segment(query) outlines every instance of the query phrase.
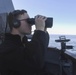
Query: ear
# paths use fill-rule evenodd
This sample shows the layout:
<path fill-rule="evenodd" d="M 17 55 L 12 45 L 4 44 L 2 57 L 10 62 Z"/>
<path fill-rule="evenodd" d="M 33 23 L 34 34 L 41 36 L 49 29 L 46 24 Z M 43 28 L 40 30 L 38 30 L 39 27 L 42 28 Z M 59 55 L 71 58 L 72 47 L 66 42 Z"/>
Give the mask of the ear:
<path fill-rule="evenodd" d="M 21 24 L 19 20 L 15 19 L 13 21 L 13 27 L 16 28 L 20 27 Z"/>

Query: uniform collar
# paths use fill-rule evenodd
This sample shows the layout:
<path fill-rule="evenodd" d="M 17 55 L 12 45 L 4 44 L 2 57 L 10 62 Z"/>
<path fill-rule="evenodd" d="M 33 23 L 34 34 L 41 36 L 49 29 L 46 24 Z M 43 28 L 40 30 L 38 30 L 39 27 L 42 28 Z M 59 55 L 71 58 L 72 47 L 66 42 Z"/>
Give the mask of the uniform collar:
<path fill-rule="evenodd" d="M 25 36 L 24 35 L 22 42 L 21 40 L 21 36 L 17 34 L 18 35 L 9 34 L 11 33 L 6 33 L 5 36 L 5 40 L 7 40 L 19 43 L 23 43 L 27 41 L 27 37 Z"/>

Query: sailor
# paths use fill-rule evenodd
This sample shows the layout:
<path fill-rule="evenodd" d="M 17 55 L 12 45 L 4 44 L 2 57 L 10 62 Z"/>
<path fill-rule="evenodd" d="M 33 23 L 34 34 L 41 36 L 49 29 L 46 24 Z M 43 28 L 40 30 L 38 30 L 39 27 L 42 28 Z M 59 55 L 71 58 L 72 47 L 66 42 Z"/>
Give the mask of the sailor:
<path fill-rule="evenodd" d="M 14 11 L 9 13 L 8 18 L 8 22 L 10 29 L 10 33 L 5 33 L 5 37 L 4 41 L 0 46 L 0 67 L 1 75 L 32 75 L 36 73 L 37 73 L 37 74 L 41 72 L 44 66 L 44 55 L 46 48 L 47 50 L 48 44 L 48 35 L 45 30 L 45 22 L 47 18 L 41 15 L 37 15 L 35 18 L 35 24 L 36 30 L 35 30 L 32 38 L 30 42 L 27 39 L 26 35 L 31 34 L 31 29 L 32 31 L 31 26 L 32 28 L 31 23 L 30 25 L 27 21 L 28 18 L 30 18 L 26 10 L 14 10 Z M 22 40 L 25 39 L 25 41 Z"/>

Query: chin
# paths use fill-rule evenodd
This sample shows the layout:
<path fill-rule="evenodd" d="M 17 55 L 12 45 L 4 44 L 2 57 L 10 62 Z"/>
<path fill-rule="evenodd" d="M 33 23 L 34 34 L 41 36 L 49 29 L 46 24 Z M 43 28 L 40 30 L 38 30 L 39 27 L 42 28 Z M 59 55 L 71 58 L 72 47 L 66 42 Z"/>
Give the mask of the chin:
<path fill-rule="evenodd" d="M 31 33 L 32 32 L 28 32 L 24 34 L 30 35 Z"/>

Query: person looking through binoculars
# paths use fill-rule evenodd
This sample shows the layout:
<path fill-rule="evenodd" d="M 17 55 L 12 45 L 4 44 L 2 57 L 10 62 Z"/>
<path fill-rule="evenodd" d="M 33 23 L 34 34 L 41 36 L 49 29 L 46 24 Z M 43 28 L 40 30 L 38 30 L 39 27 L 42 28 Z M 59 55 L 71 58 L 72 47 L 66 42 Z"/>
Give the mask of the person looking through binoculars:
<path fill-rule="evenodd" d="M 5 37 L 4 41 L 0 46 L 0 68 L 1 74 L 9 75 L 13 74 L 11 75 L 27 75 L 25 74 L 29 75 L 33 75 L 32 74 L 41 72 L 42 69 L 44 65 L 44 55 L 46 48 L 47 50 L 49 39 L 48 34 L 45 30 L 45 21 L 48 19 L 44 16 L 40 15 L 35 16 L 34 22 L 35 20 L 35 26 L 36 28 L 34 32 L 33 36 L 30 42 L 26 39 L 29 39 L 25 36 L 31 34 L 32 27 L 32 23 L 30 23 L 30 18 L 26 10 L 15 10 L 13 11 L 8 14 L 7 20 L 10 28 L 10 33 L 5 33 Z"/>

